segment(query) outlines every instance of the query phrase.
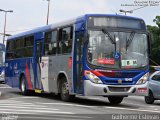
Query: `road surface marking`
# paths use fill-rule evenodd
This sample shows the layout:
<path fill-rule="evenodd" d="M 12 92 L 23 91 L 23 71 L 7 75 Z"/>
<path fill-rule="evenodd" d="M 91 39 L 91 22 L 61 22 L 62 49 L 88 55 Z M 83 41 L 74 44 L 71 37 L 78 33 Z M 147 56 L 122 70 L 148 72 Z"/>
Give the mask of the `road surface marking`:
<path fill-rule="evenodd" d="M 0 88 L 10 88 L 12 87 L 6 86 L 0 86 Z"/>
<path fill-rule="evenodd" d="M 104 107 L 108 109 L 109 108 L 110 109 L 114 109 L 127 110 L 134 111 L 147 112 L 156 113 L 160 113 L 160 111 L 147 110 L 135 109 L 126 108 L 116 107 Z"/>
<path fill-rule="evenodd" d="M 38 119 L 41 120 L 39 119 L 46 120 L 85 120 L 81 118 L 80 119 L 78 118 L 70 119 L 72 118 L 62 118 L 60 115 L 60 118 L 55 118 L 51 117 L 53 118 L 49 117 L 34 117 L 36 116 L 29 117 L 25 116 L 24 118 L 23 116 L 21 117 L 22 116 L 18 117 L 18 119 L 22 118 L 23 119 L 32 119 L 30 120 L 34 119 Z"/>
<path fill-rule="evenodd" d="M 15 97 L 19 99 L 22 98 L 29 99 L 27 98 L 31 99 L 35 98 L 39 98 L 40 97 L 32 96 L 34 97 L 28 96 L 30 97 L 24 96 L 26 97 Z"/>
<path fill-rule="evenodd" d="M 0 106 L 4 106 L 8 105 L 13 106 L 26 106 L 39 107 L 45 107 L 47 106 L 40 105 L 28 104 L 1 104 Z"/>
<path fill-rule="evenodd" d="M 92 106 L 82 105 L 74 104 L 60 103 L 48 103 L 36 102 L 38 104 L 51 105 L 60 105 L 71 106 L 82 107 L 86 107 L 91 108 L 96 107 L 98 106 Z"/>
<path fill-rule="evenodd" d="M 59 111 L 45 110 L 39 110 L 29 109 L 31 110 L 18 109 L 14 110 L 16 109 L 0 109 L 1 113 L 4 112 L 2 113 L 7 112 L 17 112 L 17 113 L 21 112 L 25 112 L 38 113 L 47 113 L 60 114 L 75 114 L 72 112 L 67 112 Z"/>
<path fill-rule="evenodd" d="M 1 108 L 7 108 L 13 109 L 18 108 L 29 109 L 33 109 L 31 110 L 35 109 L 39 109 L 38 110 L 40 109 L 47 110 L 58 110 L 60 109 L 47 108 L 48 107 L 44 108 L 39 108 L 41 107 L 35 108 L 22 106 L 0 106 L 1 107 L 0 109 L 1 111 Z"/>

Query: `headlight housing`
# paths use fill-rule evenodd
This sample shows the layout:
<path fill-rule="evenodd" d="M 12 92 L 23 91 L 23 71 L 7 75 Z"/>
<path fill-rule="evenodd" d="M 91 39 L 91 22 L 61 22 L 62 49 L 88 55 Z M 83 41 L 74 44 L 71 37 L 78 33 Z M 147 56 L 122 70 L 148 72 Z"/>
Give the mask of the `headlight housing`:
<path fill-rule="evenodd" d="M 85 71 L 85 74 L 91 82 L 98 84 L 102 84 L 102 82 L 96 75 L 89 71 Z"/>
<path fill-rule="evenodd" d="M 136 84 L 138 85 L 146 83 L 147 79 L 148 81 L 149 73 L 147 73 L 139 79 Z"/>
<path fill-rule="evenodd" d="M 4 76 L 5 75 L 5 71 L 3 70 L 0 75 L 0 76 Z"/>

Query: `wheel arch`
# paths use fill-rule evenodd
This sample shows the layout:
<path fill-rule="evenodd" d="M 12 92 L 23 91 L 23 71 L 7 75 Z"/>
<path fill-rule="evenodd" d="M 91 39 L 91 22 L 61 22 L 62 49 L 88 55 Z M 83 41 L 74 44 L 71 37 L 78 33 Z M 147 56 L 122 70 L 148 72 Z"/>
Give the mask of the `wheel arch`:
<path fill-rule="evenodd" d="M 152 89 L 150 88 L 149 87 L 149 93 L 150 91 L 155 99 L 155 95 Z"/>

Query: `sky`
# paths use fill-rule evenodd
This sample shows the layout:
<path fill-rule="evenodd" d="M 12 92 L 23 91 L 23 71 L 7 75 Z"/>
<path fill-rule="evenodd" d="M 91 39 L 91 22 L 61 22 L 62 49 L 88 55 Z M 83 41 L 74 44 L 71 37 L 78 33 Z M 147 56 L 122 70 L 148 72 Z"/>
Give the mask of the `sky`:
<path fill-rule="evenodd" d="M 49 24 L 50 24 L 62 21 L 80 16 L 84 14 L 91 13 L 113 14 L 119 13 L 120 8 L 121 9 L 128 10 L 132 10 L 140 7 L 138 6 L 121 6 L 121 4 L 131 4 L 135 2 L 136 1 L 143 1 L 141 0 L 51 0 L 50 7 L 50 11 Z M 13 10 L 13 13 L 8 13 L 7 16 L 7 20 L 6 33 L 8 34 L 12 34 L 12 35 L 25 31 L 38 27 L 46 25 L 47 9 L 48 4 L 47 0 L 0 0 L 0 9 L 9 10 Z M 135 10 L 132 14 L 128 14 L 126 15 L 133 16 L 143 18 L 148 25 L 155 25 L 154 21 L 152 20 L 156 17 L 154 16 L 160 15 L 160 5 L 157 5 L 159 6 L 148 6 L 144 8 L 137 10 Z M 3 33 L 4 25 L 4 13 L 0 11 L 0 33 Z M 2 37 L 0 34 L 0 42 L 2 42 Z M 152 0 L 154 1 L 158 1 L 159 3 L 160 4 L 160 0 Z M 145 1 L 149 1 L 147 0 L 142 0 Z"/>

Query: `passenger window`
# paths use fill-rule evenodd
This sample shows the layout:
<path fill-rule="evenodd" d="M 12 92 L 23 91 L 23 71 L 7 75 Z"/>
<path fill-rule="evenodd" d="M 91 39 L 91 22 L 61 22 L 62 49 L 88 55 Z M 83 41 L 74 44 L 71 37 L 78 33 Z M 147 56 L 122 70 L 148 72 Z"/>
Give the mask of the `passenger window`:
<path fill-rule="evenodd" d="M 8 41 L 7 44 L 7 51 L 10 51 L 14 49 L 14 40 L 10 40 L 12 41 Z"/>
<path fill-rule="evenodd" d="M 15 51 L 15 40 L 10 40 L 12 41 L 7 41 L 6 55 L 6 56 L 7 61 L 8 59 L 12 59 L 16 58 Z"/>
<path fill-rule="evenodd" d="M 45 35 L 45 55 L 51 55 L 56 54 L 57 46 L 57 31 L 53 31 L 51 32 L 47 32 Z"/>
<path fill-rule="evenodd" d="M 26 37 L 25 40 L 25 46 L 22 50 L 22 53 L 24 57 L 32 57 L 33 55 L 33 50 L 34 40 L 34 36 L 28 36 L 30 37 Z"/>
<path fill-rule="evenodd" d="M 59 42 L 59 53 L 63 54 L 67 53 L 71 53 L 72 49 L 73 34 L 73 28 L 72 27 L 68 27 L 66 28 L 60 29 L 60 33 L 59 36 L 60 34 L 59 39 L 60 37 Z"/>
<path fill-rule="evenodd" d="M 25 40 L 25 47 L 32 46 L 33 46 L 34 42 L 34 37 L 32 36 L 28 37 L 26 37 Z"/>

